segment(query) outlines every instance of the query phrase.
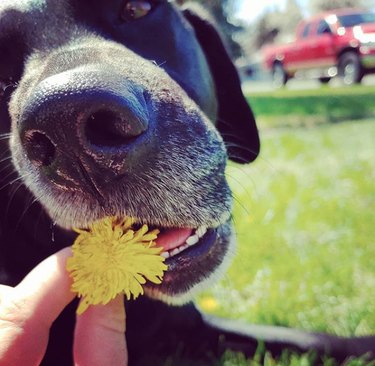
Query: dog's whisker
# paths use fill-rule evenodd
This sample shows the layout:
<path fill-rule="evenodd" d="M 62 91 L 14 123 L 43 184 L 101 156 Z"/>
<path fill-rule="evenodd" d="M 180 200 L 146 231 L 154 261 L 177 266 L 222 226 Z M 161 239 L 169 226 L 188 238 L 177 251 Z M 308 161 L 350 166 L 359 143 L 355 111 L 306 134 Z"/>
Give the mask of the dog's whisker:
<path fill-rule="evenodd" d="M 274 164 L 269 160 L 265 158 L 261 155 L 258 155 L 257 159 L 261 162 L 266 164 L 272 171 L 276 171 L 277 170 Z M 230 154 L 229 158 L 233 158 L 238 160 L 239 161 L 243 160 L 243 157 L 239 156 L 241 155 L 234 154 Z M 236 165 L 237 166 L 241 166 L 238 162 Z M 230 166 L 234 166 L 234 164 L 229 164 Z"/>
<path fill-rule="evenodd" d="M 39 205 L 39 213 L 36 220 L 35 219 L 34 230 L 33 236 L 35 241 L 37 239 L 38 235 L 37 236 L 39 229 L 38 231 L 38 226 L 39 228 L 41 218 L 44 213 L 43 209 L 41 205 Z M 44 231 L 44 228 L 43 229 Z"/>
<path fill-rule="evenodd" d="M 10 134 L 2 134 L 4 135 L 0 135 L 0 141 L 7 140 L 9 140 L 11 136 Z"/>
<path fill-rule="evenodd" d="M 217 122 L 219 122 L 231 128 L 233 127 L 232 123 L 223 119 L 224 118 L 218 117 L 217 118 Z"/>
<path fill-rule="evenodd" d="M 14 183 L 19 180 L 22 180 L 22 177 L 18 175 L 18 173 L 13 169 L 7 174 L 3 177 L 1 178 L 1 182 L 5 182 L 3 186 L 0 187 L 0 190 L 4 189 L 6 187 L 10 186 Z M 13 180 L 9 181 L 8 181 L 14 175 L 18 176 Z"/>
<path fill-rule="evenodd" d="M 0 174 L 9 170 L 11 170 L 11 173 L 17 173 L 12 163 L 10 162 L 11 163 L 4 164 L 0 170 Z M 7 176 L 0 178 L 0 182 L 5 180 L 5 179 L 9 177 Z"/>
<path fill-rule="evenodd" d="M 245 151 L 247 151 L 254 154 L 255 155 L 259 154 L 258 153 L 257 151 L 247 146 L 237 143 L 233 141 L 229 141 L 231 142 L 225 142 L 225 146 L 228 147 L 236 147 Z M 227 134 L 223 134 L 223 137 L 231 137 L 235 138 L 237 136 L 233 134 L 225 133 Z"/>
<path fill-rule="evenodd" d="M 9 154 L 9 152 L 8 148 L 6 148 L 2 150 L 1 153 L 0 157 L 1 159 L 6 156 L 11 156 L 11 154 Z"/>
<path fill-rule="evenodd" d="M 25 174 L 21 176 L 18 176 L 17 172 L 13 171 L 12 172 L 5 176 L 3 180 L 1 181 L 5 181 L 12 176 L 12 175 L 17 174 L 17 177 L 14 179 L 5 183 L 4 185 L 0 187 L 0 191 L 10 186 L 11 186 L 17 182 L 21 181 L 22 183 L 24 180 L 24 178 L 32 174 Z"/>
<path fill-rule="evenodd" d="M 228 164 L 226 170 L 226 174 L 236 171 L 236 173 L 239 172 L 238 174 L 245 175 L 245 177 L 251 179 L 249 180 L 253 180 L 253 177 L 249 169 L 243 165 L 233 163 L 229 163 L 231 164 Z"/>
<path fill-rule="evenodd" d="M 9 199 L 9 204 L 11 203 L 17 190 L 18 190 L 23 186 L 23 182 L 21 178 L 18 182 L 15 182 L 18 184 L 13 184 L 9 189 L 9 194 L 10 192 Z M 26 192 L 28 193 L 27 189 Z"/>
<path fill-rule="evenodd" d="M 232 196 L 234 200 L 241 209 L 247 214 L 245 215 L 250 215 L 250 211 L 249 211 L 248 207 L 245 206 L 241 199 L 238 198 L 234 195 L 232 195 Z"/>
<path fill-rule="evenodd" d="M 166 64 L 168 62 L 166 60 L 156 65 L 158 66 L 159 67 L 160 67 Z"/>
<path fill-rule="evenodd" d="M 7 161 L 12 159 L 12 158 L 11 154 L 10 156 L 8 156 L 4 158 L 3 157 L 0 161 L 0 165 L 1 164 Z"/>
<path fill-rule="evenodd" d="M 5 217 L 7 217 L 9 212 L 10 212 L 11 207 L 17 193 L 20 189 L 24 189 L 23 194 L 26 196 L 24 197 L 31 196 L 33 195 L 26 189 L 25 188 L 23 181 L 23 179 L 21 176 L 22 179 L 20 179 L 12 185 L 12 186 L 9 190 L 9 198 L 7 206 L 5 210 Z M 14 203 L 17 204 L 17 202 Z"/>
<path fill-rule="evenodd" d="M 225 143 L 226 150 L 228 151 L 228 155 L 230 159 L 236 158 L 240 161 L 243 161 L 243 163 L 248 163 L 248 158 L 240 155 L 241 152 L 246 152 L 251 154 L 254 158 L 258 157 L 259 152 L 255 151 L 255 150 L 239 144 L 232 142 L 227 142 L 229 143 Z M 235 154 L 230 150 L 234 150 L 233 149 L 237 150 L 239 154 Z"/>
<path fill-rule="evenodd" d="M 26 216 L 27 213 L 31 208 L 38 200 L 30 194 L 28 199 L 26 200 L 25 201 L 25 205 L 24 209 L 21 213 L 19 217 L 17 222 L 16 222 L 14 230 L 15 230 L 16 233 L 18 229 L 22 229 L 20 227 L 23 220 Z"/>
<path fill-rule="evenodd" d="M 7 205 L 5 209 L 5 217 L 8 217 L 8 214 L 15 198 L 15 196 L 17 192 L 23 185 L 24 184 L 20 181 L 19 180 L 18 184 L 13 186 L 10 190 L 10 194 L 9 199 L 7 203 Z"/>
<path fill-rule="evenodd" d="M 251 199 L 253 195 L 253 192 L 250 192 L 247 186 L 244 185 L 241 180 L 236 177 L 235 177 L 232 175 L 227 173 L 227 175 L 229 178 L 229 180 L 235 182 L 240 186 L 244 193 L 245 198 L 247 198 L 247 200 Z M 233 192 L 232 193 L 232 197 L 234 198 L 235 193 L 236 195 L 235 191 Z M 253 181 L 254 185 L 255 187 L 255 183 Z"/>

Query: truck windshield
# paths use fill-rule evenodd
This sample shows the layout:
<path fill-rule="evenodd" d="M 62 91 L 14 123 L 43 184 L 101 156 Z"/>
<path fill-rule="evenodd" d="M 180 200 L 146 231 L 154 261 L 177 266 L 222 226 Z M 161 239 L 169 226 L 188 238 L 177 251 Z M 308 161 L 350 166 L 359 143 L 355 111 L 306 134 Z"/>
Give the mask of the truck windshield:
<path fill-rule="evenodd" d="M 367 23 L 375 23 L 375 14 L 371 13 L 360 13 L 356 14 L 351 14 L 339 16 L 338 17 L 340 24 L 344 27 L 353 27 L 360 24 Z"/>

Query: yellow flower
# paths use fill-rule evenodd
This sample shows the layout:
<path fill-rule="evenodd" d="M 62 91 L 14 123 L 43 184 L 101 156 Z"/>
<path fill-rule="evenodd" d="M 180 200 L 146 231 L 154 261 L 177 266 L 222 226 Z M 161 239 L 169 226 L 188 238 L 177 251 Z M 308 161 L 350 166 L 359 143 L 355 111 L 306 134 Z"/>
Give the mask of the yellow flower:
<path fill-rule="evenodd" d="M 79 235 L 72 246 L 73 256 L 67 259 L 67 268 L 73 280 L 72 291 L 77 293 L 82 299 L 76 313 L 81 315 L 90 305 L 101 304 L 106 304 L 122 292 L 129 300 L 132 295 L 134 299 L 144 292 L 142 286 L 147 280 L 160 285 L 163 273 L 168 267 L 163 263 L 165 259 L 160 255 L 162 248 L 155 247 L 154 241 L 160 231 L 154 230 L 149 232 L 146 224 L 136 231 L 132 229 L 133 218 L 120 219 L 115 217 L 108 217 L 92 224 L 91 228 L 87 230 L 75 229 Z"/>
<path fill-rule="evenodd" d="M 212 311 L 211 312 L 217 309 L 219 305 L 216 299 L 212 297 L 203 297 L 199 302 L 200 305 L 203 310 L 208 312 Z"/>

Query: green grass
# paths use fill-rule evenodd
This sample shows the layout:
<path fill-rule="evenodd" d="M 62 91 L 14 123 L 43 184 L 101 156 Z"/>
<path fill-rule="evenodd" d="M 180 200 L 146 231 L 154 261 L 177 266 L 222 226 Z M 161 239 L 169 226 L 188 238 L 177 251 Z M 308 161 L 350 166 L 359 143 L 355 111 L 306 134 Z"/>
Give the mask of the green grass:
<path fill-rule="evenodd" d="M 373 121 L 340 124 L 308 129 L 281 130 L 262 134 L 263 148 L 262 157 L 252 166 L 244 167 L 232 166 L 227 170 L 237 203 L 234 214 L 234 219 L 239 242 L 238 255 L 225 280 L 215 288 L 214 295 L 219 302 L 217 311 L 222 315 L 238 317 L 251 322 L 299 327 L 306 329 L 330 332 L 341 335 L 357 335 L 375 332 L 375 297 L 368 295 L 375 293 L 375 248 L 374 244 L 375 170 L 374 147 L 375 125 Z"/>
<path fill-rule="evenodd" d="M 263 353 L 263 351 L 258 353 L 251 359 L 247 359 L 243 354 L 227 351 L 219 362 L 214 366 L 308 366 L 316 364 L 317 360 L 313 353 L 307 353 L 303 355 L 299 355 L 286 351 L 283 352 L 281 356 L 275 359 L 267 352 Z M 352 358 L 347 360 L 342 366 L 375 366 L 375 362 L 370 361 L 364 357 Z M 319 362 L 320 365 L 325 366 L 337 366 L 337 362 L 331 358 L 328 357 Z M 188 366 L 194 366 L 192 365 L 185 365 Z"/>
<path fill-rule="evenodd" d="M 369 118 L 375 116 L 375 105 L 374 100 L 375 90 L 375 86 L 359 86 L 348 88 L 338 88 L 324 87 L 312 90 L 292 90 L 284 89 L 266 93 L 253 93 L 248 95 L 248 99 L 255 113 L 268 127 L 293 126 L 301 125 L 308 126 L 312 124 Z"/>
<path fill-rule="evenodd" d="M 198 304 L 208 312 L 253 323 L 279 325 L 335 334 L 342 336 L 355 336 L 375 334 L 375 213 L 375 120 L 371 119 L 334 124 L 315 124 L 307 128 L 291 126 L 276 128 L 269 120 L 260 118 L 262 149 L 260 157 L 255 163 L 248 166 L 229 165 L 228 176 L 235 198 L 234 222 L 238 238 L 237 255 L 225 278 L 210 291 L 199 298 Z M 246 361 L 243 355 L 230 353 L 222 359 L 222 365 L 260 365 L 255 359 Z M 263 365 L 310 365 L 306 355 L 287 362 L 270 359 Z M 366 94 L 370 87 L 363 91 L 355 89 L 348 99 Z M 307 96 L 289 91 L 288 98 L 295 93 L 296 103 Z M 289 114 L 279 116 L 280 120 L 290 117 L 297 109 L 289 108 Z M 356 359 L 347 364 L 364 365 L 366 361 Z M 344 91 L 338 90 L 333 92 L 336 96 Z M 327 365 L 333 365 L 332 360 L 327 360 Z M 323 119 L 324 115 L 318 113 L 319 118 Z"/>

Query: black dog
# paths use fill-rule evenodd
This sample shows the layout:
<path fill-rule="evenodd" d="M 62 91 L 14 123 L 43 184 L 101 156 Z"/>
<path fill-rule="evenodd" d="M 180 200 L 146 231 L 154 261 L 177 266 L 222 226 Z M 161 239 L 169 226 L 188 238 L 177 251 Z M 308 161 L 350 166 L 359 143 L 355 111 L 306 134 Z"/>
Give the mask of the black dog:
<path fill-rule="evenodd" d="M 375 348 L 372 337 L 350 340 L 269 327 L 245 327 L 227 321 L 203 317 L 191 303 L 177 308 L 165 304 L 183 304 L 205 283 L 211 280 L 223 266 L 233 240 L 230 216 L 232 200 L 224 175 L 227 156 L 238 163 L 247 163 L 255 159 L 259 151 L 259 139 L 252 112 L 242 94 L 238 77 L 218 34 L 210 22 L 192 10 L 180 8 L 166 0 L 41 0 L 3 0 L 0 4 L 0 82 L 2 86 L 0 120 L 1 146 L 0 283 L 15 285 L 42 259 L 73 242 L 72 226 L 83 227 L 95 220 L 108 215 L 127 215 L 162 230 L 162 235 L 172 241 L 165 253 L 169 267 L 162 285 L 146 287 L 147 298 L 127 304 L 127 337 L 130 364 L 152 364 L 180 350 L 179 355 L 208 364 L 227 347 L 252 354 L 261 338 L 275 354 L 286 348 L 303 351 L 313 348 L 321 353 L 328 352 L 341 359 L 349 354 L 358 355 Z M 75 303 L 68 307 L 54 325 L 44 365 L 70 365 Z M 181 251 L 187 237 L 191 237 L 192 246 Z"/>

